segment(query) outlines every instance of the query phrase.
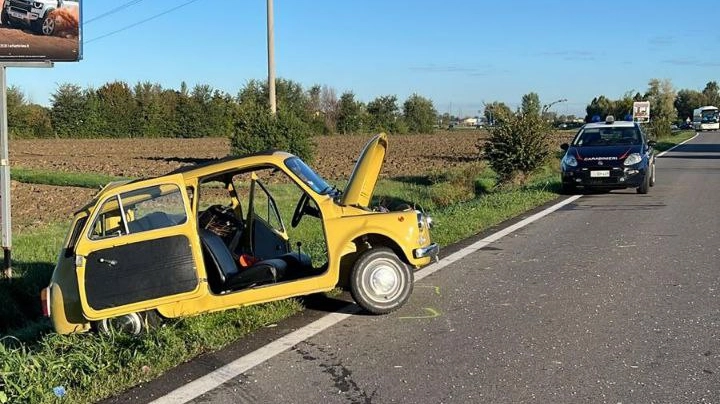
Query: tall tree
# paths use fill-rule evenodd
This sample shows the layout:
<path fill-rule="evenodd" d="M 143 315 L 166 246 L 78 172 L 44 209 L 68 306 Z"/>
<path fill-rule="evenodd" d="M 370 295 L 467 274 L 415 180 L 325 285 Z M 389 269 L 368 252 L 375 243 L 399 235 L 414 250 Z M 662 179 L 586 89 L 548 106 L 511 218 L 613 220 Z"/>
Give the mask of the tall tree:
<path fill-rule="evenodd" d="M 363 116 L 363 107 L 362 103 L 355 100 L 355 95 L 351 92 L 346 92 L 341 95 L 339 102 L 337 121 L 337 131 L 344 134 L 350 134 L 359 132 L 362 128 Z"/>
<path fill-rule="evenodd" d="M 83 132 L 83 124 L 86 114 L 85 98 L 82 90 L 80 86 L 73 84 L 65 83 L 60 85 L 57 89 L 51 96 L 51 119 L 54 130 L 57 136 L 62 137 L 77 137 L 79 133 Z"/>
<path fill-rule="evenodd" d="M 528 115 L 530 114 L 539 116 L 541 112 L 541 105 L 540 100 L 538 94 L 534 92 L 530 92 L 530 93 L 523 95 L 521 105 L 521 110 L 523 114 Z"/>
<path fill-rule="evenodd" d="M 492 125 L 498 122 L 501 122 L 507 119 L 513 113 L 509 106 L 502 102 L 496 101 L 485 105 L 484 115 L 487 121 Z"/>
<path fill-rule="evenodd" d="M 720 106 L 720 90 L 717 81 L 709 81 L 706 85 L 702 92 L 704 99 L 705 105 Z"/>
<path fill-rule="evenodd" d="M 120 81 L 103 84 L 96 92 L 99 100 L 99 118 L 101 122 L 100 131 L 100 136 L 107 136 L 115 138 L 127 137 L 131 137 L 135 128 L 135 122 L 137 114 L 136 103 L 132 91 L 127 83 Z"/>
<path fill-rule="evenodd" d="M 395 122 L 399 116 L 399 110 L 397 102 L 397 97 L 394 95 L 388 95 L 384 96 L 379 96 L 367 104 L 367 111 L 369 115 L 370 123 L 372 130 L 393 132 L 393 128 L 395 127 Z"/>
<path fill-rule="evenodd" d="M 409 131 L 415 133 L 431 133 L 435 124 L 437 112 L 433 105 L 432 101 L 416 94 L 413 94 L 407 99 L 403 105 L 403 114 L 408 127 Z"/>
<path fill-rule="evenodd" d="M 669 136 L 671 123 L 677 119 L 677 113 L 674 103 L 676 97 L 676 93 L 669 79 L 660 80 L 652 78 L 649 82 L 647 91 L 644 96 L 650 103 L 651 135 L 657 138 Z"/>
<path fill-rule="evenodd" d="M 698 91 L 689 89 L 683 89 L 678 92 L 674 101 L 674 105 L 678 112 L 678 118 L 682 120 L 688 119 L 692 120 L 693 110 L 704 104 L 705 106 L 705 98 L 704 94 Z"/>

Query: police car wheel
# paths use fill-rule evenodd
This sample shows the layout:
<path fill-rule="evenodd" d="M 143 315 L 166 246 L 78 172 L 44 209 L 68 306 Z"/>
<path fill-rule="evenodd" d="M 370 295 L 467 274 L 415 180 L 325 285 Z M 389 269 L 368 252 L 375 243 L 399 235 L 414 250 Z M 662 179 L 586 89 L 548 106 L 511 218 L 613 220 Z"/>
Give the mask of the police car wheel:
<path fill-rule="evenodd" d="M 656 170 L 655 163 L 654 160 L 651 166 L 651 174 L 649 184 L 650 187 L 652 187 L 655 185 L 656 179 Z"/>
<path fill-rule="evenodd" d="M 642 182 L 640 186 L 636 189 L 637 193 L 642 194 L 647 194 L 649 190 L 650 184 L 650 178 L 652 174 L 649 169 L 648 172 L 646 172 Z"/>

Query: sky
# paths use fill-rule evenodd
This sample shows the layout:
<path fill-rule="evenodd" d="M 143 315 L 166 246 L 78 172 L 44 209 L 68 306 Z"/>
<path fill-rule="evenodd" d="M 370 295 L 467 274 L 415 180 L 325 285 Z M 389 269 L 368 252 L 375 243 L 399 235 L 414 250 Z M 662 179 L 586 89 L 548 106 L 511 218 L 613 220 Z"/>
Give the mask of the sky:
<path fill-rule="evenodd" d="M 351 90 L 364 103 L 383 95 L 397 95 L 400 105 L 413 92 L 430 99 L 441 114 L 447 112 L 460 117 L 478 115 L 484 104 L 499 100 L 517 108 L 524 93 L 537 92 L 543 105 L 566 98 L 551 109 L 559 114 L 584 115 L 585 106 L 599 94 L 615 99 L 630 91 L 644 93 L 651 78 L 670 79 L 675 88 L 702 90 L 709 80 L 720 81 L 720 33 L 717 2 L 706 0 L 695 0 L 691 7 L 672 0 L 598 1 L 568 0 L 514 0 L 492 1 L 462 0 L 273 0 L 276 75 L 308 87 L 318 83 L 335 89 L 338 95 Z M 266 0 L 92 0 L 82 0 L 83 58 L 80 62 L 56 63 L 52 69 L 30 68 L 7 68 L 7 85 L 17 85 L 31 102 L 49 106 L 51 96 L 61 83 L 72 83 L 87 87 L 98 87 L 109 81 L 121 80 L 132 84 L 148 81 L 177 89 L 184 80 L 190 86 L 203 83 L 234 95 L 251 79 L 267 79 Z M 104 14 L 126 4 L 120 13 Z"/>

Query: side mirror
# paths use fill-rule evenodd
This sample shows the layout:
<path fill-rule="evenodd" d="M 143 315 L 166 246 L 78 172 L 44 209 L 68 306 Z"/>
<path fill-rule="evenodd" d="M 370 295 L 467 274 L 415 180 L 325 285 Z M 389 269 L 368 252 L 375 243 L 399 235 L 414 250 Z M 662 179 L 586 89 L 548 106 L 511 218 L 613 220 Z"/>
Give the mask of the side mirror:
<path fill-rule="evenodd" d="M 562 143 L 560 146 L 560 147 L 563 151 L 567 151 L 569 148 L 569 144 L 567 143 Z"/>
<path fill-rule="evenodd" d="M 658 143 L 654 140 L 649 140 L 647 143 L 648 146 L 651 147 L 655 147 L 657 144 Z"/>

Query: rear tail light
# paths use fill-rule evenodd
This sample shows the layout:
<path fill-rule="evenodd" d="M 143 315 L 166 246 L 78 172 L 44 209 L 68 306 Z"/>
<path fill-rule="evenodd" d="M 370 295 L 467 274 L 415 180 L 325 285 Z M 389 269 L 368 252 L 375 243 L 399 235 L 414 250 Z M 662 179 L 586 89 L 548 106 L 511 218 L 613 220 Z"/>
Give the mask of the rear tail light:
<path fill-rule="evenodd" d="M 40 295 L 41 301 L 42 313 L 44 317 L 49 317 L 51 312 L 50 309 L 50 289 L 51 288 L 47 287 L 43 289 L 42 290 Z"/>

